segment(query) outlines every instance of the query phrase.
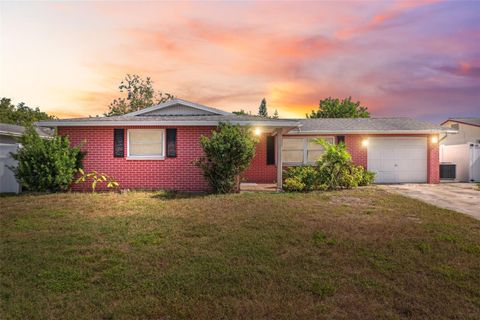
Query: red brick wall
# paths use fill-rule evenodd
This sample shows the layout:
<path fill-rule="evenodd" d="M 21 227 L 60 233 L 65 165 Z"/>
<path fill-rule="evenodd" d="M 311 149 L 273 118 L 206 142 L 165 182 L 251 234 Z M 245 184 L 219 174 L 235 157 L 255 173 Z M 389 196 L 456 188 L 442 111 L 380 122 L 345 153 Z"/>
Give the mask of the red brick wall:
<path fill-rule="evenodd" d="M 94 170 L 114 176 L 123 188 L 140 189 L 167 189 L 189 191 L 206 191 L 210 189 L 202 174 L 201 170 L 192 164 L 193 160 L 197 159 L 203 152 L 199 144 L 200 135 L 209 135 L 213 127 L 177 127 L 177 157 L 163 160 L 129 160 L 125 158 L 113 158 L 113 127 L 59 127 L 59 134 L 68 135 L 73 146 L 85 140 L 87 141 L 83 149 L 88 152 L 83 164 L 87 172 Z M 276 165 L 266 165 L 266 138 L 267 134 L 263 134 L 256 149 L 256 153 L 251 165 L 242 176 L 244 181 L 262 183 L 272 183 L 276 181 Z M 346 135 L 345 140 L 348 151 L 351 153 L 354 163 L 367 167 L 367 148 L 362 146 L 362 140 L 369 136 L 360 135 Z M 428 183 L 439 183 L 439 150 L 438 143 L 431 143 L 431 136 L 428 136 Z M 72 186 L 77 190 L 84 190 L 90 187 L 86 184 Z M 125 135 L 125 157 L 127 140 Z M 378 136 L 396 136 L 394 135 L 374 135 Z M 141 127 L 123 127 L 124 129 Z"/>
<path fill-rule="evenodd" d="M 250 182 L 267 183 L 276 182 L 276 166 L 266 166 L 266 138 L 262 136 L 262 139 L 257 147 L 257 154 L 250 168 L 246 171 L 245 176 L 246 180 Z M 439 148 L 438 143 L 434 143 L 431 141 L 432 135 L 405 135 L 383 134 L 384 135 L 369 135 L 371 136 L 423 136 L 428 137 L 427 172 L 427 183 L 439 183 Z M 368 159 L 367 158 L 367 148 L 362 145 L 362 141 L 370 136 L 368 135 L 345 135 L 345 143 L 348 151 L 352 157 L 352 161 L 356 164 L 367 168 Z M 333 135 L 323 134 L 323 136 L 335 136 Z M 306 137 L 307 135 L 297 136 L 295 137 Z"/>
<path fill-rule="evenodd" d="M 242 180 L 246 182 L 267 183 L 272 183 L 276 182 L 276 165 L 267 165 L 267 155 L 266 138 L 268 134 L 265 133 L 261 135 L 260 140 L 256 147 L 255 155 L 250 166 L 244 173 L 242 176 Z"/>
<path fill-rule="evenodd" d="M 431 138 L 436 137 L 438 142 L 439 138 L 438 135 L 430 135 L 428 139 L 428 150 L 427 161 L 428 159 L 427 171 L 428 183 L 435 184 L 440 182 L 439 173 L 439 143 L 433 143 Z"/>
<path fill-rule="evenodd" d="M 95 170 L 113 176 L 120 184 L 121 188 L 144 189 L 166 189 L 188 191 L 205 191 L 209 190 L 208 184 L 203 177 L 201 170 L 192 164 L 192 161 L 201 156 L 203 152 L 199 144 L 200 135 L 209 135 L 213 127 L 177 127 L 177 157 L 163 160 L 126 160 L 127 140 L 125 131 L 125 158 L 113 158 L 113 127 L 59 127 L 59 134 L 69 136 L 72 145 L 76 145 L 85 140 L 86 142 L 83 148 L 87 153 L 84 163 L 85 172 Z M 73 190 L 85 190 L 89 188 L 88 184 L 77 185 L 73 184 Z M 124 129 L 142 127 L 123 127 Z"/>

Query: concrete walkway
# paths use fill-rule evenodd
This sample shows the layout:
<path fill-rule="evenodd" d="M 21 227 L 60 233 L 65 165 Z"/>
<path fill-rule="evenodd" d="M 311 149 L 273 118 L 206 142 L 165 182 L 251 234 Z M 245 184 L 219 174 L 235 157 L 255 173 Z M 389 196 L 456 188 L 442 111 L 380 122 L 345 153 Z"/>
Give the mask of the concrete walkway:
<path fill-rule="evenodd" d="M 478 191 L 476 184 L 464 183 L 443 183 L 435 185 L 427 184 L 410 184 L 388 185 L 381 185 L 380 187 L 385 189 L 388 191 L 396 192 L 409 197 L 417 199 L 436 206 L 464 213 L 480 220 L 480 191 Z"/>
<path fill-rule="evenodd" d="M 264 184 L 258 183 L 260 184 L 254 183 L 240 183 L 240 192 L 277 192 L 277 185 L 275 184 Z"/>

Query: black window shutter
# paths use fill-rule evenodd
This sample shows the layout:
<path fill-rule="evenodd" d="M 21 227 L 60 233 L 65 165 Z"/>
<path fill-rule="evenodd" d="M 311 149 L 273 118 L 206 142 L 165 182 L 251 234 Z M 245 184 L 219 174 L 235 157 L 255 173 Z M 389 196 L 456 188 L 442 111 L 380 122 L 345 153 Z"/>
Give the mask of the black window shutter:
<path fill-rule="evenodd" d="M 123 158 L 124 156 L 124 129 L 114 129 L 114 157 L 119 157 Z"/>
<path fill-rule="evenodd" d="M 336 137 L 337 139 L 337 144 L 342 143 L 346 144 L 345 143 L 345 136 L 338 136 Z"/>
<path fill-rule="evenodd" d="M 266 140 L 267 146 L 267 165 L 274 165 L 275 163 L 275 137 L 273 136 L 267 136 L 267 142 Z"/>
<path fill-rule="evenodd" d="M 167 157 L 175 157 L 177 156 L 176 149 L 176 137 L 177 129 L 175 128 L 169 128 L 167 129 L 166 130 L 166 135 L 167 153 L 166 151 Z"/>

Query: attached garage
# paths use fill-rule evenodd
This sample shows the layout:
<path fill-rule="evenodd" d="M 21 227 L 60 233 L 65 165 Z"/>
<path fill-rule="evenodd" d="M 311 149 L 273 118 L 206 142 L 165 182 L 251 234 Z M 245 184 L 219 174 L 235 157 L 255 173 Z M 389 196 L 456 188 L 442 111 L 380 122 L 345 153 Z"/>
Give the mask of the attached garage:
<path fill-rule="evenodd" d="M 427 183 L 427 137 L 372 137 L 368 139 L 367 154 L 368 158 L 367 169 L 376 173 L 375 183 Z"/>

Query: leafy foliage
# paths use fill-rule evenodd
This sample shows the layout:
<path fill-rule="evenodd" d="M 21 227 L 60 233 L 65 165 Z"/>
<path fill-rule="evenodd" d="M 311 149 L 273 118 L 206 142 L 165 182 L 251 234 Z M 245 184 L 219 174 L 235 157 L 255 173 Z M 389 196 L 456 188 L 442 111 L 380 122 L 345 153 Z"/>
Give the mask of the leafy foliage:
<path fill-rule="evenodd" d="M 251 115 L 251 112 L 248 112 L 243 109 L 238 110 L 240 111 L 233 111 L 232 113 L 236 115 Z"/>
<path fill-rule="evenodd" d="M 138 75 L 132 75 L 128 74 L 121 82 L 119 86 L 120 93 L 127 92 L 127 98 L 117 98 L 112 101 L 109 106 L 109 111 L 104 115 L 108 116 L 121 115 L 143 109 L 150 106 L 161 103 L 166 102 L 175 98 L 173 94 L 158 92 L 153 88 L 153 82 L 149 76 L 145 80 Z"/>
<path fill-rule="evenodd" d="M 242 127 L 228 123 L 220 123 L 217 130 L 213 131 L 211 137 L 202 136 L 200 142 L 204 152 L 204 156 L 196 160 L 195 164 L 204 171 L 204 176 L 207 180 L 215 193 L 229 193 L 237 191 L 239 186 L 239 176 L 249 165 L 255 153 L 255 147 L 257 140 L 254 136 L 249 128 Z"/>
<path fill-rule="evenodd" d="M 21 185 L 31 191 L 49 191 L 54 192 L 68 189 L 73 180 L 76 173 L 82 166 L 82 160 L 86 154 L 80 150 L 80 146 L 70 147 L 69 138 L 56 135 L 49 139 L 41 139 L 32 127 L 28 127 L 25 134 L 21 139 L 22 146 L 17 153 L 12 153 L 12 157 L 18 161 L 18 165 L 11 168 Z"/>
<path fill-rule="evenodd" d="M 310 191 L 318 189 L 319 177 L 319 173 L 316 167 L 312 166 L 297 166 L 295 167 L 289 167 L 285 172 L 285 180 L 283 184 L 284 190 L 289 191 L 302 192 L 306 191 Z"/>
<path fill-rule="evenodd" d="M 259 108 L 258 115 L 262 117 L 268 117 L 267 104 L 266 100 L 264 97 L 261 101 Z"/>
<path fill-rule="evenodd" d="M 346 149 L 345 144 L 331 144 L 322 139 L 317 139 L 316 142 L 322 145 L 325 150 L 317 164 L 320 176 L 320 181 L 321 189 L 330 190 L 344 188 L 351 188 L 372 183 L 374 178 L 374 173 L 366 171 L 362 166 L 358 166 L 353 163 L 351 159 L 351 156 Z"/>
<path fill-rule="evenodd" d="M 317 139 L 317 143 L 322 144 L 324 151 L 316 166 L 289 167 L 285 173 L 284 189 L 287 191 L 298 191 L 302 192 L 314 190 L 325 190 L 348 189 L 360 186 L 365 186 L 373 183 L 375 174 L 366 170 L 361 166 L 356 165 L 351 161 L 351 157 L 343 143 L 337 144 L 331 144 L 322 139 Z"/>
<path fill-rule="evenodd" d="M 330 97 L 319 101 L 320 102 L 318 110 L 312 110 L 311 113 L 306 115 L 307 118 L 369 118 L 370 114 L 365 106 L 361 106 L 360 101 L 353 102 L 350 97 L 342 100 L 336 99 Z"/>
<path fill-rule="evenodd" d="M 118 189 L 120 185 L 119 184 L 113 177 L 108 175 L 104 173 L 100 173 L 96 171 L 93 171 L 89 173 L 85 173 L 83 169 L 79 168 L 81 169 L 78 170 L 81 175 L 75 182 L 76 184 L 80 183 L 85 182 L 90 179 L 92 180 L 92 185 L 91 183 L 92 191 L 93 192 L 95 192 L 97 184 L 100 183 L 105 183 L 107 188 L 112 189 Z"/>
<path fill-rule="evenodd" d="M 34 123 L 34 122 L 43 120 L 54 119 L 55 117 L 41 111 L 38 107 L 33 109 L 29 107 L 24 103 L 22 102 L 16 105 L 12 104 L 11 99 L 4 97 L 0 99 L 0 123 L 13 124 L 23 126 L 28 126 Z"/>

